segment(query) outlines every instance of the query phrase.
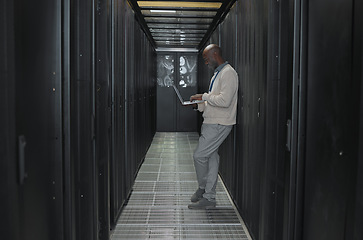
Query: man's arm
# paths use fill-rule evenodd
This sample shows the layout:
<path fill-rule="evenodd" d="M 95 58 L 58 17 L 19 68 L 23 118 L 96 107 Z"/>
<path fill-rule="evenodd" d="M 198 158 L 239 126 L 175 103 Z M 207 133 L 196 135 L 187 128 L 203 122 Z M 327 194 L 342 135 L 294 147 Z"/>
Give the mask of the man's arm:
<path fill-rule="evenodd" d="M 223 80 L 221 82 L 221 86 L 219 94 L 216 95 L 211 93 L 204 93 L 202 96 L 202 100 L 206 100 L 210 105 L 218 107 L 229 107 L 232 101 L 234 95 L 238 88 L 238 76 L 232 72 L 228 72 L 223 76 Z"/>
<path fill-rule="evenodd" d="M 197 109 L 198 111 L 203 112 L 204 110 L 205 104 L 204 102 L 202 103 L 194 104 L 193 109 Z M 203 94 L 194 94 L 196 95 L 192 95 L 190 98 L 190 101 L 197 100 L 202 100 L 202 98 Z"/>

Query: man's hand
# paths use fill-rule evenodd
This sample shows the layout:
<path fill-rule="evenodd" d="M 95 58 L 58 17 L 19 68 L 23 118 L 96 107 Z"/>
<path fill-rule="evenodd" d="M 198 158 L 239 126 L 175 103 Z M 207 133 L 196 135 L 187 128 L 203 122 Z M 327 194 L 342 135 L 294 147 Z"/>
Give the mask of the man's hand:
<path fill-rule="evenodd" d="M 194 94 L 196 95 L 192 95 L 190 98 L 190 101 L 198 100 L 202 100 L 202 98 L 203 94 Z"/>

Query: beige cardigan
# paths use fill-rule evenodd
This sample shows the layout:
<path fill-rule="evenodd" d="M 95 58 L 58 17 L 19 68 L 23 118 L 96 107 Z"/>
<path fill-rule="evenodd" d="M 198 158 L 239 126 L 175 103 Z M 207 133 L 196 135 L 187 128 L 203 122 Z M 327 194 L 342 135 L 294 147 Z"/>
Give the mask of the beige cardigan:
<path fill-rule="evenodd" d="M 202 97 L 206 102 L 198 104 L 198 111 L 203 112 L 204 124 L 211 124 L 232 125 L 236 124 L 237 101 L 238 87 L 238 76 L 235 70 L 230 66 L 232 65 L 226 64 L 219 73 L 214 81 L 213 87 L 210 93 L 204 93 Z M 212 77 L 211 82 L 214 77 L 216 73 Z"/>

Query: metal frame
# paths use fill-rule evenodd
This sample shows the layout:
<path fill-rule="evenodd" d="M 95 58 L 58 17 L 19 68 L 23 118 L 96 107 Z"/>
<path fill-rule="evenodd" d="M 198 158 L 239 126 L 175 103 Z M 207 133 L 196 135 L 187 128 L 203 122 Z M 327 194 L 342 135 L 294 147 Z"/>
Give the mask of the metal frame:
<path fill-rule="evenodd" d="M 151 29 L 181 29 L 185 31 L 198 29 L 202 29 L 201 26 L 206 26 L 204 35 L 196 42 L 190 42 L 187 48 L 192 47 L 199 49 L 207 42 L 211 35 L 218 25 L 222 22 L 232 6 L 234 5 L 235 0 L 222 1 L 218 0 L 203 0 L 199 1 L 187 0 L 186 2 L 221 2 L 222 4 L 219 9 L 211 8 L 199 8 L 191 7 L 193 8 L 170 7 L 139 7 L 136 0 L 128 0 L 128 1 L 135 13 L 137 19 L 141 26 L 143 30 L 152 44 L 154 48 L 165 47 L 169 47 L 166 41 L 168 41 L 166 38 L 158 41 L 153 37 L 155 37 Z M 160 21 L 162 22 L 154 21 L 146 21 L 144 17 L 153 18 L 167 18 L 171 19 L 175 18 L 179 21 L 183 22 L 183 19 L 197 18 L 204 19 L 213 19 L 211 23 L 186 23 L 174 22 Z M 186 15 L 186 16 L 174 14 L 166 14 L 158 13 L 154 15 L 152 14 L 143 14 L 141 10 L 164 10 L 187 11 L 194 11 L 197 13 L 194 15 Z M 171 25 L 175 25 L 175 27 L 154 28 L 149 24 Z M 198 12 L 215 12 L 215 16 L 198 16 Z M 194 28 L 189 27 L 183 28 L 183 24 L 193 25 L 197 26 Z M 179 44 L 175 43 L 174 46 L 183 46 L 182 42 Z M 186 1 L 179 1 L 184 2 Z"/>
<path fill-rule="evenodd" d="M 304 158 L 305 141 L 306 115 L 306 61 L 306 52 L 305 52 L 307 41 L 307 20 L 306 16 L 307 10 L 307 2 L 304 0 L 294 0 L 294 17 L 294 48 L 293 71 L 292 121 L 291 142 L 291 157 L 290 178 L 289 201 L 288 223 L 287 232 L 288 230 L 288 235 L 287 239 L 299 240 L 302 236 L 302 219 L 304 182 Z"/>
<path fill-rule="evenodd" d="M 134 11 L 136 16 L 136 18 L 141 26 L 141 28 L 144 32 L 149 40 L 151 44 L 155 49 L 156 45 L 156 44 L 154 40 L 148 27 L 147 28 L 147 23 L 146 23 L 142 14 L 141 11 L 140 7 L 138 5 L 136 0 L 127 0 L 131 7 Z"/>
<path fill-rule="evenodd" d="M 198 49 L 201 49 L 203 47 L 210 37 L 219 24 L 220 23 L 224 20 L 225 17 L 228 13 L 231 7 L 232 7 L 236 0 L 232 0 L 228 1 L 224 1 L 222 5 L 214 18 L 213 22 L 212 22 L 208 31 L 201 42 L 200 43 L 198 47 Z"/>
<path fill-rule="evenodd" d="M 164 27 L 166 28 L 153 28 L 153 30 L 158 29 L 162 30 L 166 29 L 169 30 L 173 30 L 188 31 L 202 31 L 206 32 L 209 30 L 207 29 L 202 29 L 190 28 L 184 27 L 186 28 L 180 28 L 172 27 L 168 28 Z M 185 34 L 184 32 L 183 34 Z"/>
<path fill-rule="evenodd" d="M 165 22 L 151 21 L 147 21 L 148 24 L 162 24 L 175 25 L 173 24 L 178 25 L 188 25 L 193 23 L 185 22 L 169 22 L 163 21 Z M 198 23 L 195 25 L 208 25 L 209 27 L 209 23 Z"/>
<path fill-rule="evenodd" d="M 73 219 L 72 212 L 72 176 L 71 153 L 71 82 L 71 68 L 70 64 L 71 60 L 70 34 L 71 28 L 70 0 L 64 0 L 63 2 L 62 33 L 63 31 L 62 44 L 62 106 L 62 111 L 63 117 L 62 121 L 63 135 L 63 152 L 64 172 L 64 176 L 69 176 L 64 178 L 64 225 L 64 238 L 66 239 L 73 240 L 75 228 L 71 221 L 68 220 Z"/>
<path fill-rule="evenodd" d="M 212 19 L 215 17 L 209 16 L 204 16 L 192 15 L 182 16 L 182 17 L 179 15 L 160 15 L 154 14 L 156 15 L 152 14 L 154 15 L 144 15 L 144 17 L 162 18 L 187 18 L 185 19 L 191 18 L 208 19 Z M 143 8 L 142 10 L 144 10 Z"/>
<path fill-rule="evenodd" d="M 141 10 L 168 10 L 183 11 L 187 11 L 204 12 L 217 12 L 218 10 L 214 8 L 186 8 L 188 9 L 181 7 L 142 7 Z"/>
<path fill-rule="evenodd" d="M 198 50 L 193 48 L 159 48 L 155 51 L 160 52 L 198 52 Z"/>

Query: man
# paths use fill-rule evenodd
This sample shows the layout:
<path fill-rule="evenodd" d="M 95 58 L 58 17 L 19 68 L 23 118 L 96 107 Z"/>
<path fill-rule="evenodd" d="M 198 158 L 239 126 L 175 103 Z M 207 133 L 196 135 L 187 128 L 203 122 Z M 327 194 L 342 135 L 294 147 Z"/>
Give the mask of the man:
<path fill-rule="evenodd" d="M 236 72 L 223 58 L 219 46 L 212 44 L 206 47 L 203 52 L 203 58 L 206 65 L 214 70 L 214 74 L 211 80 L 208 93 L 197 94 L 190 97 L 190 101 L 197 100 L 205 100 L 205 102 L 198 105 L 198 110 L 203 113 L 204 120 L 201 129 L 201 135 L 199 139 L 199 143 L 194 153 L 194 162 L 199 188 L 191 198 L 192 203 L 187 207 L 191 209 L 204 209 L 216 206 L 216 186 L 218 177 L 219 161 L 218 149 L 229 134 L 234 124 L 236 124 L 237 99 L 238 89 L 238 77 Z"/>

